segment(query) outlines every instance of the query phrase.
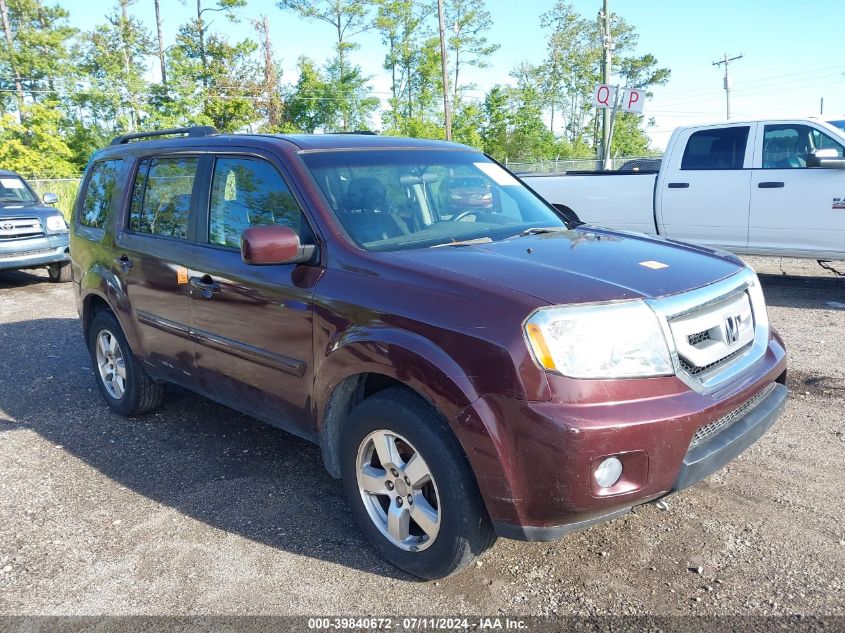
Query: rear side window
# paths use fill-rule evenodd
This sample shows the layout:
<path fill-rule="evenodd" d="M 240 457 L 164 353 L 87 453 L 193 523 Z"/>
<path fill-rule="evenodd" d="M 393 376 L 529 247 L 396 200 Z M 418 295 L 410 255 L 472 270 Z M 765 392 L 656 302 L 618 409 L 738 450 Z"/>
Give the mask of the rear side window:
<path fill-rule="evenodd" d="M 274 224 L 288 226 L 299 234 L 302 223 L 302 212 L 293 195 L 277 170 L 268 162 L 261 160 L 237 158 L 218 158 L 215 163 L 212 185 L 209 219 L 209 243 L 236 248 L 240 246 L 240 238 L 243 230 L 251 226 L 270 225 Z"/>
<path fill-rule="evenodd" d="M 682 160 L 681 170 L 738 170 L 743 168 L 745 154 L 749 132 L 749 126 L 741 126 L 728 128 L 701 130 L 692 134 L 687 143 Z"/>
<path fill-rule="evenodd" d="M 176 158 L 154 158 L 141 161 L 135 181 L 130 212 L 130 229 L 135 232 L 180 239 L 187 239 L 191 198 L 198 162 L 197 157 L 180 157 Z"/>
<path fill-rule="evenodd" d="M 80 225 L 92 228 L 104 228 L 108 218 L 108 212 L 117 182 L 117 177 L 123 164 L 121 159 L 97 162 L 92 168 L 78 218 Z"/>

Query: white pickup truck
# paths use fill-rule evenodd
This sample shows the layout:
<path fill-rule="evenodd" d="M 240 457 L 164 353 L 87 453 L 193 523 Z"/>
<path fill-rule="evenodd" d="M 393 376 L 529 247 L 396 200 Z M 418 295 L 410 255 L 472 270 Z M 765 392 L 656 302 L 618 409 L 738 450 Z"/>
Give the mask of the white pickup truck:
<path fill-rule="evenodd" d="M 658 171 L 580 172 L 548 176 L 523 176 L 522 180 L 551 203 L 578 216 L 582 222 L 702 244 L 742 254 L 770 255 L 828 260 L 845 259 L 845 131 L 822 120 L 794 119 L 739 122 L 678 128 L 671 137 Z"/>

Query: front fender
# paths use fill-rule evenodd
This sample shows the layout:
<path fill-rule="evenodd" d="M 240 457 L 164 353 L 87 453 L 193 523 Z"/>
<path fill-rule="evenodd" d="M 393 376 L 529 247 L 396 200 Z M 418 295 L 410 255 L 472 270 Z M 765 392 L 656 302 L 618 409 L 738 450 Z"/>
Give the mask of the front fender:
<path fill-rule="evenodd" d="M 427 339 L 409 332 L 382 327 L 360 327 L 351 329 L 327 345 L 317 371 L 314 390 L 318 429 L 330 472 L 334 470 L 335 450 L 326 447 L 327 436 L 334 436 L 338 429 L 325 429 L 327 408 L 336 389 L 352 376 L 369 373 L 381 374 L 401 382 L 425 398 L 443 415 L 462 448 L 476 477 L 480 492 L 490 514 L 498 519 L 511 519 L 513 514 L 510 485 L 500 459 L 502 438 L 495 437 L 496 425 L 488 425 L 477 413 L 469 415 L 474 403 L 483 401 L 471 378 L 450 355 Z"/>

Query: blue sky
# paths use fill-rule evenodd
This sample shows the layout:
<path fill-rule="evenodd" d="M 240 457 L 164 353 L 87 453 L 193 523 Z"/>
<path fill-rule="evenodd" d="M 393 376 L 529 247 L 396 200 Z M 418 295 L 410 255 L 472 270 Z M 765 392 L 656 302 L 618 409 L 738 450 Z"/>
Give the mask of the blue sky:
<path fill-rule="evenodd" d="M 711 64 L 725 53 L 745 56 L 731 65 L 732 85 L 731 109 L 733 119 L 818 115 L 822 96 L 826 116 L 845 116 L 845 57 L 842 50 L 845 3 L 841 0 L 816 0 L 809 2 L 777 0 L 610 0 L 611 9 L 636 26 L 640 34 L 640 52 L 654 53 L 661 65 L 672 69 L 671 80 L 646 103 L 644 113 L 656 120 L 656 126 L 648 131 L 655 147 L 663 147 L 675 126 L 725 119 L 725 101 L 721 70 Z M 538 16 L 554 4 L 554 0 L 487 0 L 492 19 L 490 38 L 502 46 L 490 59 L 490 68 L 466 71 L 464 76 L 478 85 L 479 90 L 469 95 L 479 97 L 493 84 L 509 82 L 509 72 L 519 61 L 538 62 L 543 58 L 545 43 Z M 331 54 L 332 32 L 328 25 L 304 21 L 277 8 L 274 0 L 249 0 L 243 17 L 268 14 L 276 56 L 281 57 L 286 81 L 294 81 L 296 59 L 303 54 L 322 61 Z M 372 78 L 373 91 L 384 98 L 389 90 L 389 80 L 382 67 L 385 52 L 377 33 L 367 33 L 359 37 L 360 48 L 353 57 Z M 88 30 L 114 8 L 114 0 L 57 0 L 70 12 L 73 25 Z M 194 0 L 161 0 L 166 42 L 171 44 L 177 25 L 191 18 Z M 234 25 L 217 15 L 213 26 L 223 29 L 232 38 L 254 37 L 254 31 L 246 20 Z M 153 0 L 138 0 L 131 11 L 154 29 Z M 595 17 L 600 7 L 600 0 L 572 0 L 572 4 L 586 17 Z M 150 60 L 151 74 L 155 76 L 157 60 Z"/>

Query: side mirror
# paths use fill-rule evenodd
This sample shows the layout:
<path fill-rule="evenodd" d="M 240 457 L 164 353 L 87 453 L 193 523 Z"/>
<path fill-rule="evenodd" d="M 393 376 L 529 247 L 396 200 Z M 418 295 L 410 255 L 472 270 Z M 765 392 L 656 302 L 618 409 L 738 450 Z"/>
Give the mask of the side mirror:
<path fill-rule="evenodd" d="M 296 232 L 287 226 L 267 225 L 251 227 L 244 230 L 241 239 L 241 255 L 244 262 L 250 265 L 272 265 L 293 263 L 300 264 L 310 262 L 316 251 L 316 245 L 302 245 Z"/>
<path fill-rule="evenodd" d="M 832 148 L 819 149 L 814 150 L 807 156 L 806 163 L 808 167 L 840 169 L 845 169 L 845 158 L 839 157 L 837 151 Z"/>
<path fill-rule="evenodd" d="M 51 205 L 56 205 L 59 201 L 57 194 L 53 193 L 45 193 L 42 198 L 44 204 Z"/>

